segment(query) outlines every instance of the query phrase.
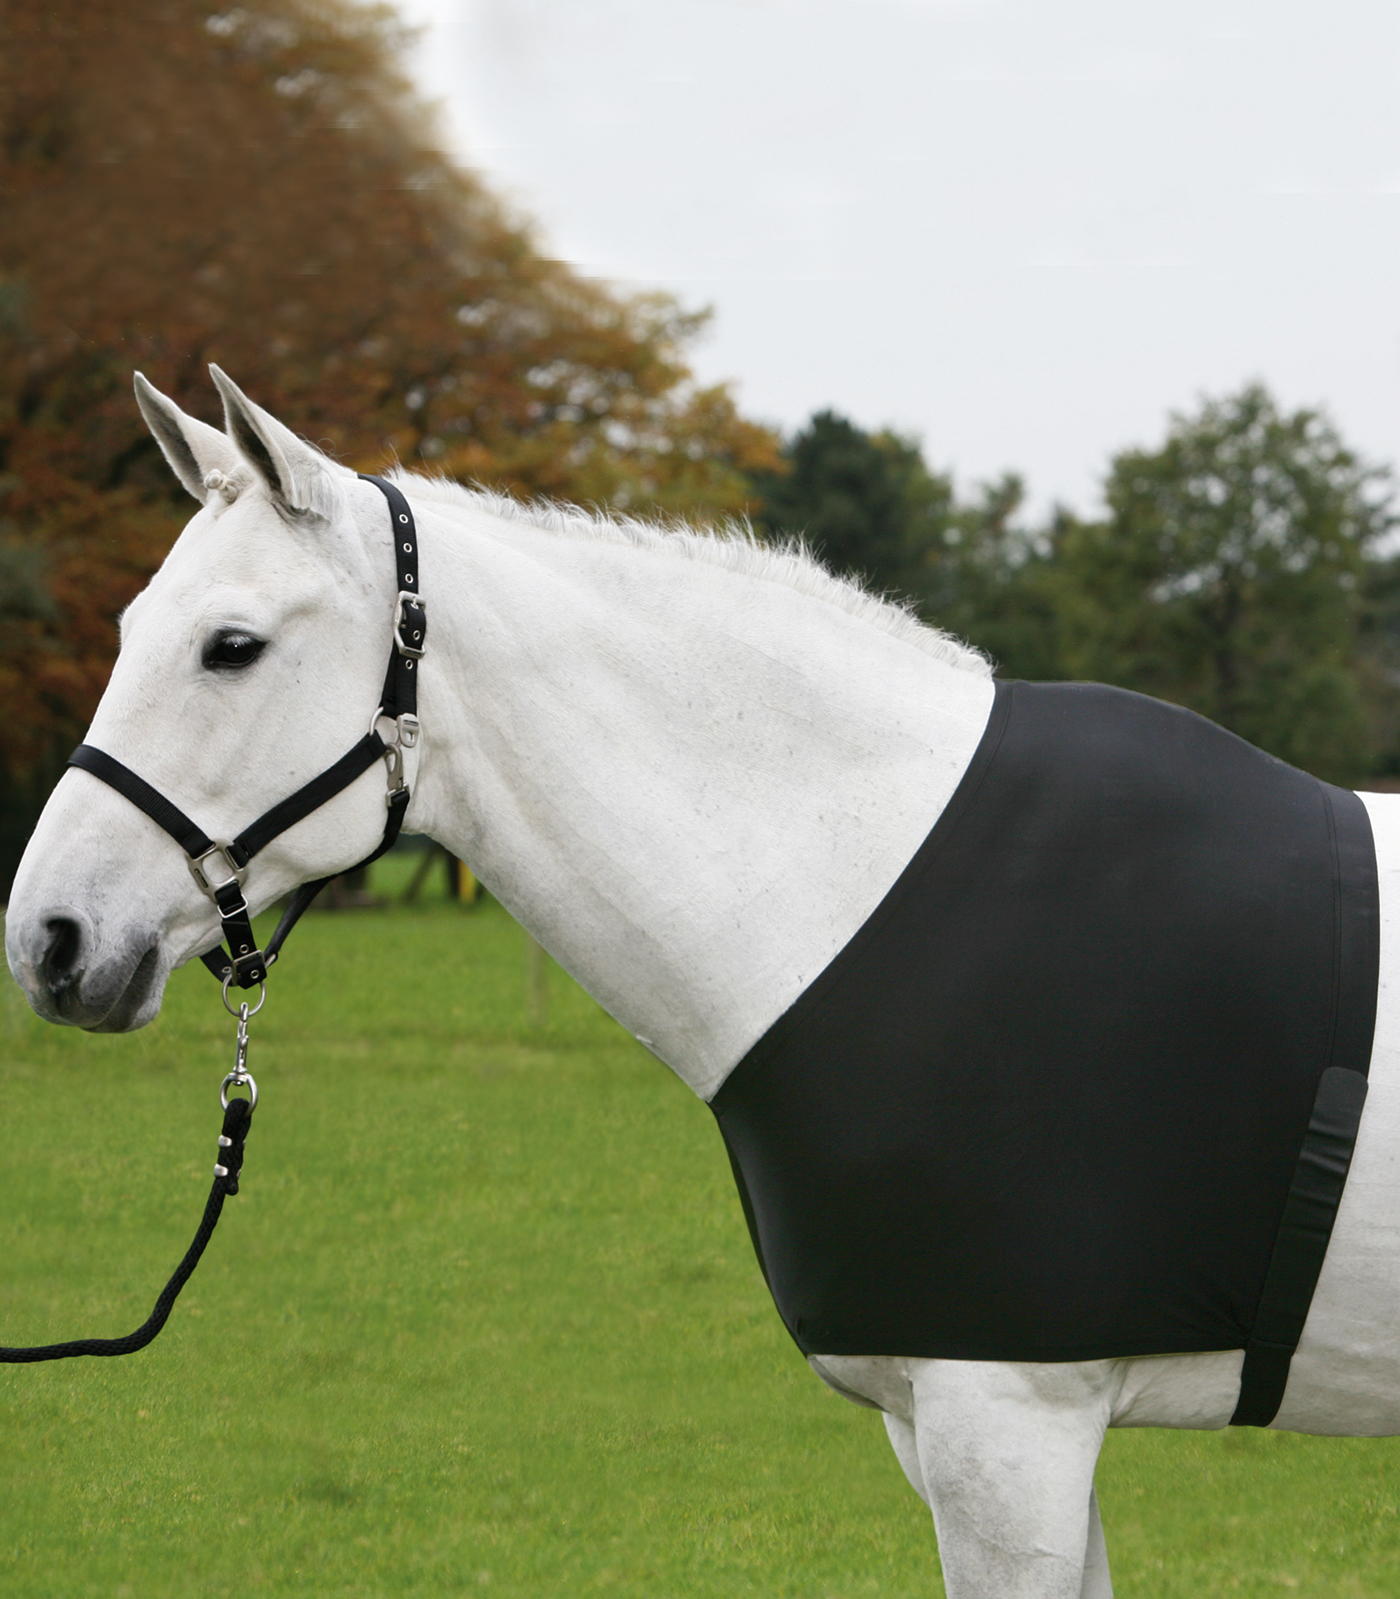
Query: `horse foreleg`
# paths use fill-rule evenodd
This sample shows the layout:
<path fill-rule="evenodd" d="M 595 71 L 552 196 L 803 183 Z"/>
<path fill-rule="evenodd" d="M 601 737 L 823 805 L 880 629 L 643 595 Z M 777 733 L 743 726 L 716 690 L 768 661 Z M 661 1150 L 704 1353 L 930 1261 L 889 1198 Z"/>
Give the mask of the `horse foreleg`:
<path fill-rule="evenodd" d="M 1102 1521 L 1095 1489 L 1090 1490 L 1089 1522 L 1084 1570 L 1079 1599 L 1112 1599 L 1112 1586 Z"/>
<path fill-rule="evenodd" d="M 1107 1599 L 1111 1592 L 1103 1534 L 1093 1490 L 1094 1469 L 1110 1413 L 1110 1363 L 1043 1366 L 943 1361 L 911 1361 L 916 1478 L 906 1462 L 906 1472 L 932 1508 L 948 1599 Z M 904 1464 L 903 1438 L 896 1422 L 890 1436 Z"/>

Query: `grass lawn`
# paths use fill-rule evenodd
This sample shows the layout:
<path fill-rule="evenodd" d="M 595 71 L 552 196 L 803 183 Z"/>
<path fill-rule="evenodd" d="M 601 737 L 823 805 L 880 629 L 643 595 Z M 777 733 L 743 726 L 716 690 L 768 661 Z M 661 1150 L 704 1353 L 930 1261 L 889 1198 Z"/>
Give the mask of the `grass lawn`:
<path fill-rule="evenodd" d="M 527 1024 L 525 938 L 494 904 L 467 910 L 436 900 L 417 908 L 314 915 L 301 925 L 254 1029 L 250 1060 L 262 1091 L 243 1187 L 162 1338 L 134 1358 L 4 1368 L 0 1588 L 7 1599 L 83 1596 L 396 1595 L 897 1596 L 940 1594 L 932 1526 L 889 1453 L 878 1417 L 837 1400 L 807 1370 L 767 1301 L 710 1113 L 554 968 L 544 1023 Z M 0 1215 L 0 1342 L 122 1333 L 139 1323 L 189 1238 L 207 1190 L 218 1122 L 216 1088 L 232 1057 L 232 1024 L 198 966 L 175 975 L 161 1020 L 129 1038 L 78 1035 L 35 1022 L 12 984 L 0 988 Z M 1240 1433 L 1112 1435 L 1099 1481 L 1119 1595 L 1400 1595 L 1400 1445 Z"/>

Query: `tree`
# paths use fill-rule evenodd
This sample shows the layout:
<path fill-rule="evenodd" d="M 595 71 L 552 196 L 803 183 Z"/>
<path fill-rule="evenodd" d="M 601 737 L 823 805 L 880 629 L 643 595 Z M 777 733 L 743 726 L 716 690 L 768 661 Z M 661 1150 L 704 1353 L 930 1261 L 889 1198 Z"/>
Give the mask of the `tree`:
<path fill-rule="evenodd" d="M 757 475 L 753 486 L 762 501 L 757 520 L 770 535 L 801 537 L 835 571 L 859 575 L 879 591 L 909 592 L 919 583 L 925 552 L 940 539 L 953 509 L 951 480 L 929 473 L 917 444 L 888 431 L 868 433 L 831 410 L 816 413 L 783 449 L 784 471 Z"/>
<path fill-rule="evenodd" d="M 1372 774 L 1392 782 L 1400 776 L 1400 554 L 1392 552 L 1368 562 L 1360 588 L 1358 640 L 1355 666 L 1361 697 L 1371 732 Z"/>
<path fill-rule="evenodd" d="M 1145 691 L 1192 707 L 1284 759 L 1326 776 L 1352 780 L 1370 768 L 1370 735 L 1355 667 L 1360 591 L 1369 558 L 1392 523 L 1387 473 L 1359 462 L 1321 413 L 1307 409 L 1284 415 L 1263 387 L 1254 383 L 1232 397 L 1205 401 L 1196 416 L 1176 416 L 1161 449 L 1124 451 L 1111 464 L 1105 490 L 1109 514 L 1102 522 L 1065 523 L 1054 544 L 1060 644 L 1066 675 L 1093 678 Z"/>
<path fill-rule="evenodd" d="M 925 550 L 920 574 L 912 586 L 923 616 L 987 652 L 1002 677 L 1039 680 L 1063 676 L 1058 645 L 1055 550 L 1064 515 L 1058 512 L 1048 534 L 1026 526 L 1020 517 L 1025 495 L 1024 483 L 1017 475 L 1010 473 L 981 486 L 975 499 L 955 506 L 945 522 L 941 538 Z"/>
<path fill-rule="evenodd" d="M 801 536 L 832 568 L 859 576 L 876 589 L 910 600 L 925 619 L 986 650 L 1006 675 L 1037 677 L 1059 676 L 1046 541 L 1018 522 L 1025 487 L 1013 473 L 983 487 L 967 504 L 957 501 L 951 476 L 930 470 L 917 443 L 888 430 L 869 433 L 828 409 L 819 413 L 783 447 L 785 474 L 762 474 L 753 485 L 761 497 L 760 526 L 771 535 Z"/>
<path fill-rule="evenodd" d="M 697 387 L 682 354 L 701 321 L 661 296 L 621 296 L 552 259 L 475 177 L 445 158 L 398 65 L 403 36 L 389 9 L 340 0 L 275 0 L 225 9 L 189 0 L 5 0 L 4 49 L 0 54 L 0 712 L 7 726 L 0 783 L 22 784 L 83 726 L 111 666 L 117 613 L 144 582 L 191 508 L 163 468 L 130 400 L 131 369 L 137 365 L 192 413 L 215 420 L 204 364 L 216 360 L 272 410 L 360 468 L 382 465 L 386 455 L 526 493 L 701 515 L 745 509 L 749 472 L 776 464 L 776 439 L 739 416 L 727 389 Z"/>

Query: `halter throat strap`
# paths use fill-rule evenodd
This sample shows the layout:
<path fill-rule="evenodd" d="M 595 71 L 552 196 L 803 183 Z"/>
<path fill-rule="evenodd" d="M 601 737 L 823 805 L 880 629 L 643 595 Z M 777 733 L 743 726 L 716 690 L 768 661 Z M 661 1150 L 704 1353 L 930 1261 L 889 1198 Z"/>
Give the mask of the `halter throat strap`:
<path fill-rule="evenodd" d="M 410 798 L 403 753 L 418 744 L 417 667 L 426 647 L 427 614 L 418 589 L 418 542 L 412 510 L 398 487 L 377 476 L 358 474 L 384 494 L 390 510 L 398 588 L 394 604 L 394 636 L 381 701 L 369 731 L 338 761 L 259 817 L 231 841 L 215 841 L 171 801 L 129 767 L 95 746 L 81 743 L 66 762 L 102 780 L 145 813 L 185 851 L 192 877 L 217 908 L 228 951 L 219 946 L 200 957 L 219 980 L 246 989 L 262 983 L 293 926 L 331 877 L 303 884 L 292 894 L 265 952 L 257 947 L 242 886 L 249 861 L 271 841 L 339 794 L 382 758 L 387 762 L 389 782 L 385 830 L 376 850 L 348 870 L 358 870 L 384 855 L 398 837 Z M 387 739 L 378 729 L 386 718 L 394 729 Z"/>

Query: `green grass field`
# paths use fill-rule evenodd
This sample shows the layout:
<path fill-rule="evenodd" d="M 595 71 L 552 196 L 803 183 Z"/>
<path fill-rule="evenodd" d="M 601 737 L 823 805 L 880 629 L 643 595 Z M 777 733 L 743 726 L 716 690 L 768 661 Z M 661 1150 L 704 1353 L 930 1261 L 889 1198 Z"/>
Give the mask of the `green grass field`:
<path fill-rule="evenodd" d="M 554 968 L 544 1023 L 527 1024 L 525 937 L 492 903 L 467 910 L 437 900 L 418 908 L 314 915 L 297 931 L 254 1032 L 250 1061 L 263 1092 L 239 1195 L 160 1340 L 133 1358 L 4 1368 L 0 1590 L 10 1599 L 80 1596 L 388 1595 L 901 1596 L 941 1594 L 931 1522 L 902 1479 L 876 1417 L 828 1394 L 789 1343 L 765 1294 L 710 1113 Z M 0 1000 L 0 1215 L 0 1342 L 120 1334 L 139 1323 L 189 1238 L 205 1196 L 233 1030 L 202 967 L 177 974 L 158 1023 L 121 1039 L 70 1033 L 35 1022 L 8 980 Z M 1400 1445 L 1236 1433 L 1111 1435 L 1099 1480 L 1119 1595 L 1400 1595 Z"/>

